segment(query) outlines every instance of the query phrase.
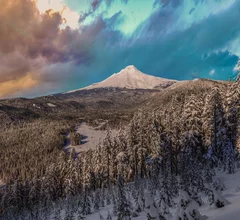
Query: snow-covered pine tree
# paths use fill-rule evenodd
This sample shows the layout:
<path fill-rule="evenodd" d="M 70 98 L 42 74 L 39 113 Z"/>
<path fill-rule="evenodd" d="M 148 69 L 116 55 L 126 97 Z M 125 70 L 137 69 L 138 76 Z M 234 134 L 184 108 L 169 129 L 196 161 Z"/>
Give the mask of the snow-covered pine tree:
<path fill-rule="evenodd" d="M 133 118 L 131 121 L 129 128 L 129 143 L 131 154 L 133 153 L 132 161 L 134 165 L 134 176 L 137 177 L 144 178 L 147 174 L 146 165 L 145 160 L 148 152 L 149 142 L 149 130 L 148 128 L 149 124 L 147 119 L 146 121 L 147 115 L 141 110 L 139 110 L 139 111 L 135 113 Z"/>
<path fill-rule="evenodd" d="M 215 170 L 211 168 L 211 163 L 210 159 L 213 158 L 207 154 L 210 152 L 206 153 L 204 156 L 204 160 L 203 175 L 204 182 L 207 184 L 211 184 L 213 181 L 213 176 L 215 176 L 216 175 Z"/>
<path fill-rule="evenodd" d="M 77 213 L 77 220 L 83 220 L 87 218 L 82 214 L 82 213 L 81 209 L 79 209 Z"/>
<path fill-rule="evenodd" d="M 205 187 L 203 186 L 202 171 L 202 165 L 201 161 L 195 151 L 198 141 L 195 137 L 191 132 L 187 132 L 184 137 L 183 142 L 183 147 L 180 156 L 179 160 L 180 166 L 180 181 L 181 179 L 180 185 L 182 189 L 186 191 L 191 188 L 197 191 L 201 190 Z"/>
<path fill-rule="evenodd" d="M 226 171 L 230 174 L 233 174 L 235 170 L 236 154 L 235 150 L 231 142 L 229 140 L 224 149 L 223 155 L 224 171 Z"/>
<path fill-rule="evenodd" d="M 102 217 L 101 213 L 99 213 L 99 220 L 105 220 L 103 216 Z"/>
<path fill-rule="evenodd" d="M 175 174 L 178 166 L 176 162 L 175 161 L 176 157 L 173 147 L 172 141 L 167 132 L 162 132 L 160 135 L 160 140 L 161 138 L 160 145 L 160 158 L 161 162 L 160 167 L 161 167 L 160 176 L 159 175 L 157 176 L 161 178 L 160 186 L 159 190 L 160 189 L 162 193 L 166 194 L 168 198 L 167 202 L 170 207 L 172 204 L 172 199 L 175 195 L 177 193 L 176 189 L 177 187 L 177 183 Z"/>
<path fill-rule="evenodd" d="M 91 169 L 93 168 L 92 164 L 101 164 L 97 162 L 99 161 L 92 162 L 95 158 L 93 154 L 93 152 L 91 149 L 89 150 L 82 155 L 82 169 L 83 183 L 89 185 L 90 179 L 90 174 L 92 170 Z"/>
<path fill-rule="evenodd" d="M 29 201 L 31 207 L 34 208 L 32 207 L 37 207 L 41 206 L 41 204 L 43 200 L 44 195 L 41 193 L 43 192 L 42 188 L 42 184 L 41 180 L 40 180 L 36 178 L 34 178 L 32 182 L 33 183 L 30 183 Z"/>
<path fill-rule="evenodd" d="M 228 85 L 226 94 L 225 99 L 226 118 L 227 124 L 227 133 L 228 137 L 232 144 L 235 150 L 237 147 L 237 141 L 239 133 L 238 129 L 240 129 L 238 127 L 240 123 L 240 81 L 236 82 L 229 82 Z"/>
<path fill-rule="evenodd" d="M 161 193 L 160 195 L 159 206 L 159 211 L 161 218 L 160 216 L 160 220 L 168 219 L 172 216 L 171 215 L 169 208 L 169 201 L 168 201 L 169 199 L 165 193 Z"/>
<path fill-rule="evenodd" d="M 120 220 L 130 220 L 131 218 L 130 202 L 127 199 L 126 193 L 124 187 L 124 181 L 123 177 L 119 175 L 118 179 L 117 188 L 117 219 Z"/>
<path fill-rule="evenodd" d="M 117 137 L 114 138 L 112 142 L 112 146 L 110 156 L 110 175 L 112 179 L 113 182 L 116 183 L 118 173 L 117 168 L 117 159 L 118 147 L 122 145 L 121 144 L 125 146 L 126 149 L 127 145 L 125 145 L 126 139 L 124 132 L 123 134 L 123 130 L 120 130 L 120 131 Z"/>
<path fill-rule="evenodd" d="M 160 213 L 156 204 L 154 200 L 151 195 L 151 193 L 147 190 L 145 190 L 144 194 L 145 206 L 145 210 L 147 214 L 147 220 L 150 220 L 159 219 Z"/>
<path fill-rule="evenodd" d="M 112 212 L 113 216 L 117 216 L 117 202 L 114 196 L 113 201 L 113 208 Z"/>
<path fill-rule="evenodd" d="M 179 159 L 179 171 L 180 169 L 179 187 L 180 189 L 187 192 L 191 199 L 192 199 L 200 205 L 203 203 L 201 197 L 199 196 L 199 192 L 204 190 L 205 189 L 203 176 L 203 170 L 202 161 L 198 156 L 195 151 L 195 145 L 197 141 L 195 143 L 195 137 L 188 133 L 186 133 L 183 142 L 183 146 Z"/>
<path fill-rule="evenodd" d="M 112 217 L 109 211 L 108 210 L 108 214 L 106 220 L 112 220 Z"/>
<path fill-rule="evenodd" d="M 143 211 L 144 207 L 144 191 L 143 186 L 140 182 L 138 189 L 137 187 L 137 194 L 134 202 L 135 206 L 135 211 L 139 213 Z"/>
<path fill-rule="evenodd" d="M 107 137 L 104 139 L 103 144 L 102 160 L 104 161 L 104 165 L 103 168 L 106 178 L 106 183 L 108 187 L 110 184 L 111 179 L 110 174 L 111 158 L 111 150 L 113 147 L 112 141 L 111 134 L 110 130 L 108 129 L 107 133 Z"/>
<path fill-rule="evenodd" d="M 211 132 L 213 125 L 213 114 L 212 91 L 205 95 L 205 97 L 202 114 L 203 122 L 203 137 L 204 145 L 208 148 L 210 147 L 211 143 Z"/>
<path fill-rule="evenodd" d="M 112 196 L 112 186 L 109 186 L 106 191 L 106 205 L 110 205 L 111 204 Z"/>
<path fill-rule="evenodd" d="M 74 220 L 75 219 L 74 216 L 73 210 L 71 206 L 67 205 L 65 208 L 65 215 L 64 220 Z"/>
<path fill-rule="evenodd" d="M 161 150 L 162 150 L 160 144 L 161 140 L 160 133 L 164 133 L 164 129 L 160 122 L 159 122 L 155 112 L 153 112 L 151 117 L 151 115 L 150 114 L 149 127 L 149 133 L 150 139 L 149 143 L 150 149 L 150 155 L 146 158 L 147 168 L 147 175 L 148 177 L 151 181 L 152 187 L 156 188 L 155 189 L 159 188 L 160 182 L 159 176 L 161 171 L 161 157 L 162 159 Z"/>
<path fill-rule="evenodd" d="M 179 200 L 176 213 L 175 214 L 174 219 L 179 220 L 200 220 L 203 218 L 200 214 L 198 210 L 198 203 L 191 199 L 188 193 L 189 192 L 183 191 L 185 190 L 180 190 L 179 193 Z"/>
<path fill-rule="evenodd" d="M 88 195 L 88 190 L 86 187 L 83 193 L 83 198 L 81 202 L 80 209 L 81 209 L 81 213 L 82 215 L 86 215 L 91 214 L 91 206 Z"/>
<path fill-rule="evenodd" d="M 53 220 L 61 220 L 61 211 L 57 206 L 55 210 L 54 209 Z"/>
<path fill-rule="evenodd" d="M 100 207 L 105 207 L 105 190 L 103 187 L 100 191 Z"/>
<path fill-rule="evenodd" d="M 204 119 L 208 123 L 204 123 L 205 137 L 205 139 L 208 139 L 210 133 L 210 138 L 207 142 L 211 148 L 211 155 L 215 160 L 215 158 L 219 161 L 213 161 L 215 166 L 219 165 L 220 164 L 221 165 L 223 161 L 223 150 L 225 146 L 226 142 L 226 130 L 227 130 L 225 114 L 223 106 L 223 101 L 221 93 L 218 87 L 213 87 L 210 93 L 207 98 L 207 100 L 205 106 L 205 110 Z"/>
<path fill-rule="evenodd" d="M 203 143 L 203 132 L 202 111 L 202 107 L 204 102 L 202 98 L 193 94 L 189 96 L 191 97 L 186 98 L 185 101 L 183 113 L 181 120 L 183 124 L 183 126 L 185 133 L 183 136 L 187 133 L 191 135 L 194 140 L 194 146 L 196 154 L 196 158 L 202 158 L 202 156 L 205 152 L 205 147 Z"/>
<path fill-rule="evenodd" d="M 99 211 L 100 207 L 100 194 L 99 190 L 96 190 L 94 196 L 94 202 L 93 200 L 94 205 L 94 209 L 95 211 Z"/>
<path fill-rule="evenodd" d="M 22 183 L 18 180 L 16 181 L 15 181 L 12 187 L 12 193 L 13 191 L 12 200 L 12 204 L 11 204 L 14 208 L 16 212 L 16 213 L 20 213 L 21 209 L 24 207 L 23 200 L 24 200 L 23 193 L 23 187 Z"/>
<path fill-rule="evenodd" d="M 215 206 L 217 208 L 221 208 L 231 203 L 228 202 L 230 201 L 228 201 L 222 196 L 220 191 L 214 189 L 210 189 L 207 194 L 208 194 L 208 200 L 210 204 L 210 206 Z"/>

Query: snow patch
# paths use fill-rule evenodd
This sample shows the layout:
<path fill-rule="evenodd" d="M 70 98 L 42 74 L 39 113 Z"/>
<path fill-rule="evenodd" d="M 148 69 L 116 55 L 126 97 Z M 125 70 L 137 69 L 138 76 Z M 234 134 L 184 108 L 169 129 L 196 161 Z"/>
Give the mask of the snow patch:
<path fill-rule="evenodd" d="M 74 148 L 75 149 L 77 153 L 86 151 L 90 149 L 91 149 L 95 150 L 98 144 L 99 144 L 105 139 L 107 135 L 107 131 L 105 130 L 100 130 L 91 126 L 87 125 L 86 123 L 82 123 L 77 129 L 77 133 L 80 133 L 82 136 L 83 137 L 81 145 L 73 146 L 69 144 L 70 145 L 66 146 L 66 149 L 69 150 L 72 148 Z M 111 133 L 112 135 L 116 135 L 118 131 L 116 130 L 112 130 Z"/>
<path fill-rule="evenodd" d="M 41 107 L 34 103 L 33 106 L 34 107 L 40 109 Z"/>
<path fill-rule="evenodd" d="M 51 103 L 47 103 L 48 106 L 51 107 L 55 107 L 57 106 Z"/>

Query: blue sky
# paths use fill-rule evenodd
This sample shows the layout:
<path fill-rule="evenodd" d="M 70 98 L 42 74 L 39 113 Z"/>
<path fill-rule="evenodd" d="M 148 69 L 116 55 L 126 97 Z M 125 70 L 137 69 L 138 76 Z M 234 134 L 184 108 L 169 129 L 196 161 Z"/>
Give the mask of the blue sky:
<path fill-rule="evenodd" d="M 234 0 L 77 0 L 36 0 L 41 17 L 35 18 L 40 20 L 46 17 L 42 25 L 48 31 L 47 40 L 40 43 L 46 47 L 44 51 L 36 48 L 26 55 L 26 59 L 30 61 L 28 75 L 22 72 L 21 76 L 29 76 L 36 84 L 19 90 L 10 94 L 32 96 L 76 89 L 102 80 L 129 65 L 134 65 L 143 72 L 153 75 L 172 79 L 183 80 L 203 77 L 221 80 L 227 80 L 235 74 L 233 70 L 240 56 L 240 27 L 239 23 L 240 11 L 240 0 Z M 44 12 L 51 7 L 52 12 Z M 54 30 L 58 34 L 53 34 L 50 30 Z M 29 48 L 28 41 L 25 49 Z"/>
<path fill-rule="evenodd" d="M 106 25 L 99 34 L 94 45 L 92 46 L 93 58 L 88 65 L 77 68 L 74 70 L 80 74 L 86 74 L 82 83 L 76 82 L 65 89 L 76 88 L 104 79 L 113 73 L 118 71 L 128 65 L 132 64 L 144 72 L 158 76 L 182 80 L 200 77 L 227 80 L 234 74 L 233 69 L 237 61 L 240 54 L 239 38 L 240 26 L 237 21 L 240 16 L 240 2 L 232 0 L 164 0 L 160 1 L 131 0 L 127 1 L 115 0 L 108 3 L 105 1 L 99 1 L 99 5 L 89 15 L 83 23 L 90 27 L 96 20 L 102 18 Z M 76 10 L 80 13 L 89 9 L 86 0 L 84 8 L 73 0 L 66 0 L 69 7 Z"/>

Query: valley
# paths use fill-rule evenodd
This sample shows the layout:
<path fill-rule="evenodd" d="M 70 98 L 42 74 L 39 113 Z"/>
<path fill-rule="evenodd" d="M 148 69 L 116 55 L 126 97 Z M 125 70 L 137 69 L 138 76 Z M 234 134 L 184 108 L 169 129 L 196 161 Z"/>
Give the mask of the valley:
<path fill-rule="evenodd" d="M 216 81 L 205 79 L 198 79 L 186 81 L 174 81 L 161 78 L 157 79 L 147 75 L 130 66 L 100 83 L 78 90 L 29 99 L 25 98 L 6 99 L 0 100 L 0 116 L 1 120 L 0 135 L 0 157 L 1 163 L 0 178 L 4 184 L 0 191 L 2 208 L 0 219 L 8 220 L 17 219 L 68 219 L 119 219 L 123 215 L 128 219 L 159 219 L 170 220 L 178 216 L 193 216 L 198 220 L 204 220 L 206 215 L 211 219 L 217 219 L 222 212 L 216 211 L 221 208 L 231 215 L 236 215 L 235 204 L 238 200 L 238 190 L 239 168 L 239 152 L 240 147 L 239 128 L 240 89 L 239 82 Z"/>

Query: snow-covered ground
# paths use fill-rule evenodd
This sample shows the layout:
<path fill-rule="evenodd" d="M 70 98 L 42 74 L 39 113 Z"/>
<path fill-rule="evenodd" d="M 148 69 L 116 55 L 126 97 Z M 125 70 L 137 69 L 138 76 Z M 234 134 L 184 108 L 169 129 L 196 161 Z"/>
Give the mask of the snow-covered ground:
<path fill-rule="evenodd" d="M 202 199 L 206 202 L 205 203 L 199 210 L 202 216 L 207 216 L 209 220 L 239 220 L 240 218 L 240 169 L 238 169 L 235 174 L 227 174 L 222 172 L 218 172 L 216 178 L 218 178 L 223 182 L 226 187 L 226 189 L 224 190 L 222 195 L 230 202 L 230 204 L 222 208 L 210 207 L 205 198 Z M 108 206 L 96 213 L 94 213 L 90 215 L 88 215 L 86 219 L 91 220 L 98 220 L 100 215 L 100 214 L 106 219 L 108 212 L 112 212 L 112 206 Z M 147 219 L 146 214 L 146 212 L 142 212 L 140 216 L 132 219 L 141 220 L 145 220 Z M 175 220 L 174 215 L 176 211 L 176 209 L 172 209 L 174 210 L 171 210 L 173 217 L 172 217 L 166 220 Z M 112 217 L 113 220 L 117 220 L 117 217 Z"/>
<path fill-rule="evenodd" d="M 52 103 L 48 103 L 46 104 L 50 107 L 54 107 L 53 108 L 57 106 Z"/>
<path fill-rule="evenodd" d="M 66 148 L 68 150 L 72 149 L 70 148 L 75 148 L 75 149 L 77 153 L 85 151 L 91 149 L 96 149 L 96 146 L 100 143 L 105 139 L 107 135 L 107 131 L 105 130 L 100 130 L 91 126 L 90 126 L 85 123 L 83 123 L 78 127 L 77 132 L 78 133 L 79 133 L 83 136 L 82 143 L 81 145 L 73 146 L 69 144 Z M 112 135 L 116 135 L 117 131 L 116 130 L 112 130 L 111 133 Z"/>
<path fill-rule="evenodd" d="M 206 205 L 200 209 L 200 212 L 208 216 L 210 220 L 228 220 L 226 219 L 235 220 L 239 220 L 240 218 L 240 170 L 239 168 L 235 174 L 229 174 L 223 173 L 221 172 L 217 173 L 217 178 L 218 178 L 223 182 L 226 187 L 226 190 L 224 190 L 223 195 L 230 203 L 230 204 L 220 209 L 212 208 L 207 207 Z"/>

